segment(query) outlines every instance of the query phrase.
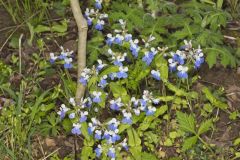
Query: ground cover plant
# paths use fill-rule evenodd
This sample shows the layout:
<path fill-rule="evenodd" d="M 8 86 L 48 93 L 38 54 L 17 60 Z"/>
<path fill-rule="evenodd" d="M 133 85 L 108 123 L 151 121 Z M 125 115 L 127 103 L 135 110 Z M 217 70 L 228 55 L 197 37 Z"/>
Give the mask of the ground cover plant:
<path fill-rule="evenodd" d="M 238 3 L 234 1 L 225 2 L 221 0 L 215 1 L 160 1 L 148 0 L 144 1 L 100 0 L 85 1 L 80 3 L 76 0 L 58 2 L 38 1 L 34 7 L 44 11 L 47 15 L 58 14 L 61 18 L 57 18 L 57 22 L 49 22 L 49 16 L 42 15 L 35 19 L 29 18 L 33 12 L 31 6 L 23 19 L 16 17 L 16 13 L 25 12 L 20 9 L 13 11 L 11 1 L 1 2 L 8 12 L 15 23 L 20 23 L 23 31 L 19 33 L 15 29 L 2 45 L 0 67 L 1 72 L 0 97 L 0 158 L 5 159 L 49 159 L 53 160 L 64 159 L 129 159 L 143 160 L 168 159 L 176 160 L 181 159 L 240 159 L 239 105 L 240 79 L 235 70 L 238 66 L 239 60 L 237 27 L 233 25 L 238 17 L 236 15 Z M 30 1 L 18 2 L 17 5 L 30 6 Z M 72 17 L 67 21 L 66 16 Z M 70 6 L 73 12 L 74 18 L 71 13 Z M 236 9 L 230 12 L 231 7 Z M 232 33 L 226 34 L 229 29 Z"/>

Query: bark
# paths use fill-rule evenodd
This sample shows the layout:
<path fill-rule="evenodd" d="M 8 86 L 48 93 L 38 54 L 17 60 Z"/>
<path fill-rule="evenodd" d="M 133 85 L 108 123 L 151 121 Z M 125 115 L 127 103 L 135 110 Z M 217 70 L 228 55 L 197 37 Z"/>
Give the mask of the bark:
<path fill-rule="evenodd" d="M 83 15 L 80 7 L 79 0 L 72 0 L 70 1 L 73 14 L 78 28 L 78 38 L 79 36 L 78 43 L 78 49 L 77 60 L 78 62 L 77 66 L 78 66 L 77 70 L 77 73 L 79 79 L 82 72 L 86 65 L 86 51 L 87 35 L 88 27 L 87 22 Z M 77 86 L 76 93 L 75 98 L 76 96 L 76 101 L 78 104 L 83 96 L 84 96 L 85 88 L 81 83 L 77 82 Z"/>

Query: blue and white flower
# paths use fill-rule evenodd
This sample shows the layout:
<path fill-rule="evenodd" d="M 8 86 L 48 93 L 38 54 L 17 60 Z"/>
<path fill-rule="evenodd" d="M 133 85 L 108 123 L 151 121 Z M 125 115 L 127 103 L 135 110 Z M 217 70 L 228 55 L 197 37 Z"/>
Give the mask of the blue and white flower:
<path fill-rule="evenodd" d="M 102 93 L 100 92 L 93 91 L 92 95 L 95 96 L 93 98 L 93 102 L 98 103 L 102 102 L 101 101 L 101 97 Z"/>
<path fill-rule="evenodd" d="M 108 156 L 109 157 L 114 160 L 116 157 L 116 153 L 115 148 L 111 147 L 111 149 L 110 147 L 107 154 Z"/>
<path fill-rule="evenodd" d="M 153 104 L 157 105 L 158 104 L 160 103 L 160 99 L 152 99 Z"/>
<path fill-rule="evenodd" d="M 97 127 L 92 124 L 93 123 L 88 123 L 88 131 L 89 135 L 92 135 L 96 128 Z"/>
<path fill-rule="evenodd" d="M 98 9 L 102 9 L 102 0 L 95 0 L 95 8 Z"/>
<path fill-rule="evenodd" d="M 97 72 L 99 72 L 106 66 L 108 65 L 106 63 L 105 65 L 102 61 L 102 60 L 99 59 L 97 60 L 98 64 L 96 68 Z"/>
<path fill-rule="evenodd" d="M 152 115 L 156 112 L 156 108 L 151 106 L 148 106 L 147 108 L 146 115 L 148 116 Z"/>
<path fill-rule="evenodd" d="M 116 56 L 115 54 L 112 58 L 114 60 L 113 64 L 117 66 L 123 66 L 122 62 L 124 62 L 127 55 L 127 53 L 122 53 L 124 54 L 120 54 Z"/>
<path fill-rule="evenodd" d="M 96 14 L 95 10 L 93 9 L 86 8 L 85 13 L 85 17 L 90 17 L 92 15 Z"/>
<path fill-rule="evenodd" d="M 152 70 L 151 73 L 152 77 L 157 80 L 161 80 L 160 75 L 160 74 L 159 70 Z"/>
<path fill-rule="evenodd" d="M 200 49 L 200 45 L 199 48 L 195 50 L 195 55 L 193 55 L 195 60 L 194 64 L 194 68 L 196 69 L 200 68 L 200 67 L 204 62 L 204 55 L 201 48 Z"/>
<path fill-rule="evenodd" d="M 129 150 L 127 142 L 127 141 L 126 137 L 122 142 L 121 144 L 123 148 L 127 151 Z"/>
<path fill-rule="evenodd" d="M 133 42 L 133 40 L 128 41 L 130 42 L 130 49 L 132 54 L 136 59 L 138 56 L 138 52 L 140 51 L 140 47 L 138 46 L 138 42 L 139 42 L 136 38 Z"/>
<path fill-rule="evenodd" d="M 155 55 L 157 54 L 157 50 L 156 49 L 152 47 L 150 51 L 145 52 L 145 54 L 143 58 L 141 59 L 148 65 L 150 65 L 153 60 Z"/>
<path fill-rule="evenodd" d="M 139 116 L 141 111 L 140 110 L 138 107 L 137 109 L 133 109 L 134 112 L 136 116 Z"/>
<path fill-rule="evenodd" d="M 107 142 L 110 144 L 113 143 L 115 143 L 121 139 L 120 135 L 118 134 L 119 130 L 117 129 L 113 131 L 109 131 L 110 137 Z"/>
<path fill-rule="evenodd" d="M 132 97 L 131 100 L 132 104 L 133 102 L 134 107 L 137 107 L 139 103 L 139 100 L 134 97 Z"/>
<path fill-rule="evenodd" d="M 58 115 L 60 115 L 60 119 L 63 119 L 65 116 L 67 111 L 69 111 L 69 108 L 66 107 L 65 104 L 62 104 L 60 108 L 60 111 L 57 112 Z"/>
<path fill-rule="evenodd" d="M 131 125 L 132 123 L 132 114 L 130 112 L 126 112 L 126 110 L 123 110 L 122 113 L 123 113 L 123 117 L 122 122 L 123 124 L 127 124 Z"/>
<path fill-rule="evenodd" d="M 65 58 L 64 61 L 65 61 L 64 66 L 65 69 L 69 69 L 73 67 L 72 62 L 72 58 Z"/>
<path fill-rule="evenodd" d="M 184 79 L 188 78 L 188 72 L 187 74 L 188 68 L 189 67 L 180 65 L 177 67 L 178 73 L 177 71 L 177 75 L 178 77 Z"/>
<path fill-rule="evenodd" d="M 120 108 L 125 104 L 121 103 L 121 98 L 116 99 L 118 100 L 111 100 L 110 103 L 110 108 L 115 111 L 119 111 L 120 109 Z"/>
<path fill-rule="evenodd" d="M 108 128 L 109 130 L 114 131 L 118 128 L 119 123 L 120 124 L 119 120 L 118 122 L 116 118 L 112 118 L 108 123 Z"/>
<path fill-rule="evenodd" d="M 96 130 L 95 133 L 95 137 L 94 135 L 95 139 L 100 140 L 101 140 L 102 136 L 101 138 L 102 134 L 102 131 L 100 130 Z"/>
<path fill-rule="evenodd" d="M 88 111 L 83 111 L 85 112 L 80 112 L 80 116 L 81 115 L 79 122 L 80 120 L 81 123 L 86 121 L 87 119 Z"/>
<path fill-rule="evenodd" d="M 173 72 L 177 70 L 177 62 L 175 61 L 171 58 L 169 60 L 168 58 L 169 68 L 170 72 Z"/>
<path fill-rule="evenodd" d="M 90 78 L 91 70 L 87 68 L 84 68 L 83 73 L 82 71 L 81 75 L 79 82 L 83 85 L 86 86 L 89 79 Z"/>
<path fill-rule="evenodd" d="M 178 64 L 183 65 L 185 63 L 186 55 L 185 53 L 179 50 L 177 50 L 176 53 L 172 52 L 171 51 L 172 59 L 176 62 L 178 62 Z"/>
<path fill-rule="evenodd" d="M 69 51 L 68 49 L 64 50 L 64 48 L 62 46 L 60 47 L 61 51 L 59 58 L 59 59 L 63 60 L 68 57 L 70 57 L 73 53 L 73 51 Z"/>
<path fill-rule="evenodd" d="M 54 53 L 50 53 L 50 61 L 49 59 L 50 63 L 54 64 L 53 63 L 58 59 L 58 56 L 55 56 Z"/>
<path fill-rule="evenodd" d="M 81 133 L 81 129 L 80 131 L 81 125 L 80 123 L 73 123 L 73 129 L 71 130 L 72 134 L 76 135 L 80 135 Z"/>
<path fill-rule="evenodd" d="M 70 115 L 69 113 L 69 118 L 72 119 L 76 118 L 75 117 L 75 113 L 71 113 Z"/>
<path fill-rule="evenodd" d="M 74 106 L 76 106 L 76 103 L 74 98 L 72 96 L 69 100 L 69 103 Z"/>
<path fill-rule="evenodd" d="M 99 144 L 95 150 L 94 149 L 95 152 L 97 157 L 99 158 L 101 156 L 102 152 L 102 148 L 100 144 Z"/>
<path fill-rule="evenodd" d="M 117 73 L 110 73 L 109 76 L 111 80 L 113 80 L 117 77 Z"/>
<path fill-rule="evenodd" d="M 124 39 L 124 37 L 122 35 L 118 34 L 117 34 L 114 39 L 114 43 L 120 45 L 121 45 Z"/>
<path fill-rule="evenodd" d="M 114 41 L 115 38 L 111 35 L 113 34 L 108 33 L 110 34 L 107 34 L 106 44 L 109 46 L 111 46 Z"/>
<path fill-rule="evenodd" d="M 95 29 L 101 31 L 103 30 L 103 27 L 105 23 L 103 20 L 98 20 L 96 26 L 95 24 Z"/>
<path fill-rule="evenodd" d="M 117 72 L 117 78 L 120 78 L 118 79 L 123 78 L 127 78 L 128 76 L 127 71 L 128 73 L 128 67 L 124 67 L 120 66 L 119 68 L 119 72 Z"/>
<path fill-rule="evenodd" d="M 124 36 L 124 40 L 127 42 L 130 42 L 128 41 L 132 40 L 132 34 L 127 34 Z"/>
<path fill-rule="evenodd" d="M 105 88 L 108 83 L 107 82 L 107 75 L 104 75 L 100 80 L 99 84 L 97 85 L 100 86 L 101 88 Z"/>

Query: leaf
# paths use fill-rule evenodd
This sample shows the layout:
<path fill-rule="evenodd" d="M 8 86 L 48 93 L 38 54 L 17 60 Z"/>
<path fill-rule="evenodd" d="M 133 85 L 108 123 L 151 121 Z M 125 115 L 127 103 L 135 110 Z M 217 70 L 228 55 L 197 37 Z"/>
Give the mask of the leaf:
<path fill-rule="evenodd" d="M 142 152 L 141 154 L 142 150 L 142 147 L 140 146 L 136 146 L 134 147 L 130 147 L 130 149 L 129 149 L 132 154 L 132 156 L 133 156 L 135 160 L 141 160 L 142 159 L 141 156 Z"/>
<path fill-rule="evenodd" d="M 63 127 L 66 132 L 70 132 L 72 128 L 72 121 L 71 123 L 70 119 L 64 119 L 62 122 Z"/>
<path fill-rule="evenodd" d="M 140 146 L 141 144 L 141 140 L 138 135 L 134 128 L 128 128 L 127 130 L 128 138 L 128 142 L 130 147 Z"/>
<path fill-rule="evenodd" d="M 211 68 L 212 68 L 215 63 L 216 65 L 217 57 L 219 53 L 212 52 L 208 52 L 206 57 L 206 61 L 208 64 L 210 69 Z"/>
<path fill-rule="evenodd" d="M 121 97 L 122 101 L 126 103 L 129 102 L 130 98 L 128 94 L 127 93 L 126 89 L 123 87 L 121 86 L 123 85 L 113 82 L 112 82 L 109 84 L 111 91 L 112 92 L 114 97 L 117 98 Z"/>
<path fill-rule="evenodd" d="M 111 73 L 118 72 L 119 71 L 119 67 L 117 66 L 109 66 L 109 67 L 105 69 L 100 73 L 99 77 L 104 77 L 102 76 L 107 75 Z"/>
<path fill-rule="evenodd" d="M 141 153 L 142 159 L 143 160 L 158 160 L 156 156 L 153 154 L 145 152 L 143 152 Z"/>
<path fill-rule="evenodd" d="M 221 9 L 223 4 L 223 0 L 217 0 L 217 8 L 220 9 Z"/>
<path fill-rule="evenodd" d="M 182 150 L 185 151 L 189 149 L 194 145 L 197 143 L 198 137 L 197 136 L 193 136 L 193 137 L 186 138 L 184 141 L 183 145 Z"/>
<path fill-rule="evenodd" d="M 47 32 L 50 31 L 50 27 L 42 25 L 38 25 L 34 28 L 34 32 L 37 33 Z"/>
<path fill-rule="evenodd" d="M 238 138 L 234 140 L 233 145 L 236 146 L 240 145 L 240 138 Z"/>
<path fill-rule="evenodd" d="M 85 145 L 82 149 L 81 155 L 81 159 L 84 160 L 89 160 L 90 155 L 93 153 L 92 147 L 86 146 Z"/>
<path fill-rule="evenodd" d="M 205 95 L 208 100 L 215 106 L 223 110 L 226 110 L 228 107 L 228 105 L 216 99 L 214 96 L 207 87 L 204 87 L 202 90 L 202 91 Z"/>
<path fill-rule="evenodd" d="M 90 141 L 88 140 L 90 140 L 90 136 L 89 136 L 87 128 L 88 128 L 88 126 L 86 122 L 82 122 L 84 123 L 81 123 L 81 131 L 84 137 L 85 139 L 86 137 L 86 140 Z"/>
<path fill-rule="evenodd" d="M 54 32 L 63 33 L 67 31 L 67 22 L 68 21 L 64 20 L 60 22 L 62 23 L 60 24 L 54 24 L 52 27 L 52 31 Z"/>
<path fill-rule="evenodd" d="M 189 92 L 189 93 L 182 89 L 178 88 L 169 82 L 165 81 L 164 82 L 164 83 L 167 87 L 168 89 L 174 92 L 176 92 L 174 93 L 178 96 L 182 96 L 189 97 L 195 99 L 199 96 L 198 95 L 197 92 Z"/>
<path fill-rule="evenodd" d="M 180 129 L 184 131 L 185 132 L 189 132 L 195 134 L 196 134 L 195 129 L 195 122 L 196 124 L 194 117 L 192 115 L 188 115 L 185 113 L 179 112 L 178 110 L 177 115 L 177 120 L 179 124 Z"/>
<path fill-rule="evenodd" d="M 212 119 L 209 119 L 201 123 L 199 128 L 198 131 L 198 135 L 200 135 L 206 132 L 212 127 L 213 123 L 212 124 Z"/>
<path fill-rule="evenodd" d="M 160 72 L 160 75 L 161 79 L 167 80 L 168 78 L 168 71 L 169 71 L 168 67 L 168 63 L 164 57 L 163 58 L 163 54 L 158 54 L 160 55 L 157 55 L 155 59 L 155 63 L 157 67 L 157 68 Z"/>

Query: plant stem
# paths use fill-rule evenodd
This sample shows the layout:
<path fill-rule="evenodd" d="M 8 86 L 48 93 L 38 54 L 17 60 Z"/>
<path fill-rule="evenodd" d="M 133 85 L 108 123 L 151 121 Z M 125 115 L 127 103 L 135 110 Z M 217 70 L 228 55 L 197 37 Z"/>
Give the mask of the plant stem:
<path fill-rule="evenodd" d="M 79 0 L 72 0 L 70 1 L 73 14 L 78 27 L 78 38 L 79 36 L 78 45 L 78 75 L 77 73 L 78 77 L 79 78 L 82 72 L 86 65 L 86 49 L 87 35 L 88 27 L 86 19 L 84 18 L 80 7 Z M 85 88 L 81 83 L 77 83 L 76 96 L 76 102 L 79 103 L 80 103 L 81 98 L 84 96 Z"/>

